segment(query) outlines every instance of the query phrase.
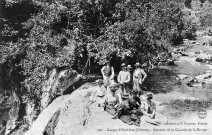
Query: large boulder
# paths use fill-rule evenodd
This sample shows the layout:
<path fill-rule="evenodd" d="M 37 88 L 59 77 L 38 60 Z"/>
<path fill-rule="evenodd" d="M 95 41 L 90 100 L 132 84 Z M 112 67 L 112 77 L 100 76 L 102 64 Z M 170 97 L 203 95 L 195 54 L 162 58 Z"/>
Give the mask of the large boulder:
<path fill-rule="evenodd" d="M 212 85 L 212 78 L 208 78 L 204 80 L 203 83 L 204 84 L 208 85 Z"/>
<path fill-rule="evenodd" d="M 209 61 L 212 59 L 212 56 L 210 54 L 204 53 L 200 53 L 198 56 L 197 54 L 196 61 L 200 62 L 204 62 Z"/>
<path fill-rule="evenodd" d="M 179 74 L 178 76 L 179 80 L 183 80 L 189 77 L 188 76 L 188 75 Z"/>
<path fill-rule="evenodd" d="M 193 86 L 198 87 L 202 87 L 202 83 L 203 84 L 211 85 L 212 84 L 212 80 L 211 76 L 212 78 L 212 73 L 210 72 L 206 72 L 206 73 L 192 77 L 190 77 L 187 83 L 188 86 L 192 87 Z"/>
<path fill-rule="evenodd" d="M 204 79 L 211 78 L 211 73 L 206 73 L 201 75 L 195 76 L 195 77 L 199 83 L 202 83 Z"/>
<path fill-rule="evenodd" d="M 25 135 L 55 135 L 59 133 L 64 134 L 74 135 L 84 131 L 86 123 L 90 117 L 88 116 L 90 115 L 89 108 L 92 103 L 91 97 L 95 94 L 97 87 L 93 87 L 82 90 L 84 89 L 79 89 L 75 91 L 70 95 L 67 95 L 61 96 L 57 98 L 45 109 L 44 109 L 36 120 L 32 125 L 29 131 L 27 131 Z M 62 124 L 70 125 L 68 127 L 67 125 L 67 129 L 63 126 L 59 126 Z M 65 123 L 63 122 L 66 121 Z M 63 130 L 60 129 L 62 128 Z"/>

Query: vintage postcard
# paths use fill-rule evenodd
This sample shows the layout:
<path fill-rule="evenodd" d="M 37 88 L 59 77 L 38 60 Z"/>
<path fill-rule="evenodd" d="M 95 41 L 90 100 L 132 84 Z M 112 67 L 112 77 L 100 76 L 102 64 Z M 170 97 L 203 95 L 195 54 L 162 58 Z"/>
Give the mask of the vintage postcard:
<path fill-rule="evenodd" d="M 0 135 L 212 135 L 212 32 L 212 0 L 0 0 Z"/>

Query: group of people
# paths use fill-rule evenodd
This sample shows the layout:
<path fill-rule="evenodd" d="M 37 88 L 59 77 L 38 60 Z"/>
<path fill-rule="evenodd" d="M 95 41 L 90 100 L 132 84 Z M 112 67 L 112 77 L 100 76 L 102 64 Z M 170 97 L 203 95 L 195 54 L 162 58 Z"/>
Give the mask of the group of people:
<path fill-rule="evenodd" d="M 156 106 L 156 105 L 152 100 L 153 96 L 153 92 L 146 92 L 142 91 L 141 86 L 144 80 L 146 79 L 147 75 L 143 69 L 142 70 L 142 66 L 139 62 L 135 64 L 135 69 L 133 73 L 131 73 L 132 69 L 132 68 L 129 64 L 128 66 L 124 63 L 122 63 L 121 68 L 122 68 L 118 75 L 117 80 L 116 82 L 114 79 L 115 74 L 114 72 L 114 68 L 109 64 L 111 63 L 107 63 L 102 69 L 101 71 L 103 76 L 103 81 L 99 80 L 98 81 L 99 87 L 99 91 L 97 91 L 97 95 L 99 99 L 98 104 L 99 107 L 103 107 L 104 111 L 106 111 L 112 115 L 113 115 L 112 119 L 116 119 L 118 118 L 127 123 L 131 125 L 133 124 L 139 126 L 142 119 L 146 121 L 154 124 L 158 124 L 156 121 L 150 120 L 155 118 Z"/>
<path fill-rule="evenodd" d="M 140 63 L 136 63 L 135 65 L 135 69 L 133 73 L 133 75 L 131 75 L 132 67 L 131 65 L 127 65 L 124 63 L 122 63 L 121 66 L 121 70 L 118 75 L 117 80 L 119 84 L 121 87 L 122 92 L 124 92 L 129 93 L 132 88 L 137 90 L 140 91 L 141 91 L 141 86 L 145 79 L 146 79 L 147 75 L 143 69 L 141 68 L 147 66 L 146 64 L 141 65 Z M 105 66 L 103 66 L 102 70 L 101 68 L 101 72 L 103 76 L 104 85 L 107 86 L 111 83 L 110 82 L 114 81 L 114 75 L 115 77 L 114 69 L 111 65 L 110 62 L 107 62 Z"/>

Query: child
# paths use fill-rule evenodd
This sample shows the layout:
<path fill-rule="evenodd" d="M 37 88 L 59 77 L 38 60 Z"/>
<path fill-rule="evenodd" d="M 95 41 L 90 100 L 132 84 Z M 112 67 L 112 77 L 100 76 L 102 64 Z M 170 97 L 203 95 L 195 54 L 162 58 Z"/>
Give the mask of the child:
<path fill-rule="evenodd" d="M 141 101 L 141 105 L 140 109 L 141 107 L 141 111 L 143 114 L 144 115 L 140 118 L 146 121 L 148 123 L 156 125 L 159 125 L 161 122 L 155 120 L 156 110 L 156 106 L 155 102 L 152 101 L 153 97 L 153 93 L 152 92 L 148 92 L 147 94 L 146 92 L 146 98 L 147 96 L 146 100 Z"/>
<path fill-rule="evenodd" d="M 97 90 L 97 102 L 99 108 L 102 104 L 104 97 L 106 93 L 106 89 L 104 85 L 103 84 L 105 83 L 101 80 L 97 80 L 96 83 L 98 83 L 98 87 L 99 86 Z"/>

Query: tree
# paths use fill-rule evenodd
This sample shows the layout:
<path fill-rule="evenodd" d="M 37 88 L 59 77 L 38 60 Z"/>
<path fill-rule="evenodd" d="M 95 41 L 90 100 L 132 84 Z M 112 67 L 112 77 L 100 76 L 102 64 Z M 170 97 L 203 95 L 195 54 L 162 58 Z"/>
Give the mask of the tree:
<path fill-rule="evenodd" d="M 69 0 L 47 1 L 37 4 L 32 1 L 21 0 L 8 6 L 7 1 L 1 0 L 1 8 L 4 14 L 0 17 L 3 24 L 1 27 L 1 41 L 0 50 L 1 55 L 0 60 L 7 72 L 5 74 L 6 84 L 15 84 L 11 86 L 9 85 L 4 89 L 12 89 L 21 95 L 27 95 L 29 99 L 34 100 L 39 104 L 42 87 L 43 83 L 46 78 L 45 73 L 53 68 L 59 70 L 65 68 L 71 68 L 81 72 L 86 65 L 88 59 L 97 66 L 96 70 L 100 70 L 100 66 L 105 63 L 106 57 L 111 56 L 116 59 L 118 64 L 123 60 L 128 60 L 129 63 L 132 64 L 138 61 L 142 63 L 152 61 L 154 64 L 163 53 L 166 58 L 170 46 L 180 44 L 183 38 L 192 38 L 195 31 L 195 25 L 185 19 L 182 13 L 180 4 L 173 1 L 166 1 L 154 0 L 150 2 L 143 0 Z M 9 14 L 11 10 L 16 10 L 17 8 L 22 10 L 13 15 Z M 18 16 L 24 16 L 20 19 L 16 18 Z M 17 90 L 17 85 L 21 88 Z"/>

